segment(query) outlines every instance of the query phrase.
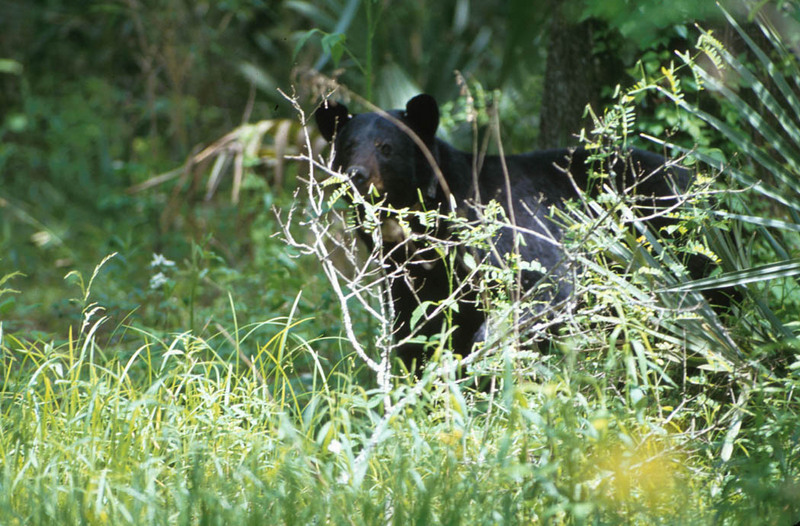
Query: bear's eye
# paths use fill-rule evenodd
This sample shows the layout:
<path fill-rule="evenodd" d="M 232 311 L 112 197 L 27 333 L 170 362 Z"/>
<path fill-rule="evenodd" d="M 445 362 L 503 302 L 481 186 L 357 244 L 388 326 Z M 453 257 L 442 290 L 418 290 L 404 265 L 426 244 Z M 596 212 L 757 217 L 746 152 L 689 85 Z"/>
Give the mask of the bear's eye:
<path fill-rule="evenodd" d="M 383 156 L 390 156 L 392 152 L 392 148 L 390 144 L 386 143 L 382 143 L 380 142 L 375 144 L 376 147 Z"/>

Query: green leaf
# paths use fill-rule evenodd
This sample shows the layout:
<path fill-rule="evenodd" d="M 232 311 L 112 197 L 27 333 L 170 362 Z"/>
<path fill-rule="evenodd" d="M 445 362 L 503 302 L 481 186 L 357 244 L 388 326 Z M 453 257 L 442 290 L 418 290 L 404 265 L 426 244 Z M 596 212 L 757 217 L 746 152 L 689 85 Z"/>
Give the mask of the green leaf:
<path fill-rule="evenodd" d="M 741 270 L 728 272 L 709 278 L 689 281 L 662 289 L 660 291 L 698 291 L 716 288 L 730 287 L 750 283 L 790 277 L 800 274 L 800 259 L 777 262 Z"/>
<path fill-rule="evenodd" d="M 0 59 L 0 73 L 7 73 L 15 75 L 21 75 L 23 70 L 22 64 L 14 60 L 8 59 Z"/>
<path fill-rule="evenodd" d="M 334 67 L 338 67 L 341 58 L 345 50 L 345 44 L 346 36 L 342 33 L 334 33 L 330 34 L 326 34 L 322 39 L 321 43 L 324 52 L 330 54 L 334 63 Z"/>
<path fill-rule="evenodd" d="M 465 266 L 466 266 L 468 270 L 474 270 L 477 266 L 477 264 L 473 255 L 469 252 L 465 252 L 463 258 L 463 262 Z"/>
<path fill-rule="evenodd" d="M 734 219 L 745 223 L 784 230 L 800 232 L 800 224 L 787 222 L 770 218 L 730 213 L 722 211 L 715 211 L 714 214 L 727 219 Z"/>
<path fill-rule="evenodd" d="M 316 34 L 323 32 L 318 29 L 314 28 L 300 35 L 293 52 L 292 59 L 294 60 L 310 38 Z"/>
<path fill-rule="evenodd" d="M 410 329 L 413 330 L 416 326 L 421 318 L 426 314 L 428 307 L 432 305 L 433 303 L 429 301 L 425 301 L 416 307 L 411 316 L 410 323 Z"/>

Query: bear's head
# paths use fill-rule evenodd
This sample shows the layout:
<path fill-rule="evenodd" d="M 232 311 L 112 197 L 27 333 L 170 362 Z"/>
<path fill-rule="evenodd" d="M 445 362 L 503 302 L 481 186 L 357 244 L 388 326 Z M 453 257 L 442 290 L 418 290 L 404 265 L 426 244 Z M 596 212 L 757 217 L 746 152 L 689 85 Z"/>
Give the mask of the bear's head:
<path fill-rule="evenodd" d="M 350 177 L 356 188 L 365 196 L 372 186 L 385 198 L 388 204 L 396 208 L 413 206 L 419 202 L 418 191 L 430 197 L 436 190 L 437 180 L 429 163 L 409 132 L 412 132 L 420 139 L 436 158 L 436 144 L 435 135 L 439 122 L 439 110 L 436 101 L 429 95 L 421 94 L 409 100 L 404 110 L 393 110 L 385 112 L 392 118 L 387 118 L 376 113 L 350 115 L 346 106 L 330 101 L 325 102 L 314 112 L 317 125 L 323 137 L 329 142 L 333 141 L 335 154 L 333 168 Z M 404 127 L 398 126 L 397 122 L 402 123 Z"/>

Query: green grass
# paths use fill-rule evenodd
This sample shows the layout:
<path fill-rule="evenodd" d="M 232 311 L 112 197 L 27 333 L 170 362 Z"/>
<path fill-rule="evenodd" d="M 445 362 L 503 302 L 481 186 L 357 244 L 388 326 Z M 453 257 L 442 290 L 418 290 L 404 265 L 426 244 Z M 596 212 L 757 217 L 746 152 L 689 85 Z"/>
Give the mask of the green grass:
<path fill-rule="evenodd" d="M 306 321 L 276 319 L 249 326 L 231 327 L 205 340 L 183 332 L 166 340 L 132 328 L 125 344 L 101 344 L 95 335 L 103 320 L 86 312 L 84 329 L 74 326 L 58 342 L 26 340 L 14 334 L 3 334 L 0 386 L 0 524 L 529 524 L 740 524 L 755 520 L 787 524 L 798 514 L 798 405 L 793 393 L 800 379 L 792 373 L 781 382 L 764 383 L 750 395 L 758 399 L 736 439 L 736 450 L 728 462 L 719 458 L 727 430 L 716 425 L 725 404 L 699 394 L 672 408 L 649 397 L 655 390 L 619 392 L 605 356 L 560 359 L 508 352 L 498 354 L 482 373 L 497 375 L 498 391 L 474 391 L 443 369 L 430 368 L 418 385 L 397 381 L 388 399 L 354 368 L 355 360 L 327 361 L 315 351 L 316 344 L 294 334 Z M 241 359 L 230 359 L 225 347 L 234 344 Z"/>

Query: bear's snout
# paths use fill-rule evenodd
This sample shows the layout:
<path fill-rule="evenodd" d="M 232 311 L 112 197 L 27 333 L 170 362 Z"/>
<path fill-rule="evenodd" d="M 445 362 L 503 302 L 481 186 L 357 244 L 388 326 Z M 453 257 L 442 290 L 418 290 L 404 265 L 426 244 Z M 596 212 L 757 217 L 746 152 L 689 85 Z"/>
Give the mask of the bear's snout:
<path fill-rule="evenodd" d="M 368 170 L 364 167 L 359 165 L 354 165 L 347 169 L 347 174 L 353 183 L 359 188 L 367 182 L 369 178 L 369 174 Z"/>
<path fill-rule="evenodd" d="M 347 169 L 346 173 L 358 191 L 363 194 L 368 191 L 370 183 L 375 185 L 376 187 L 379 186 L 372 176 L 370 170 L 361 165 L 353 165 Z"/>

